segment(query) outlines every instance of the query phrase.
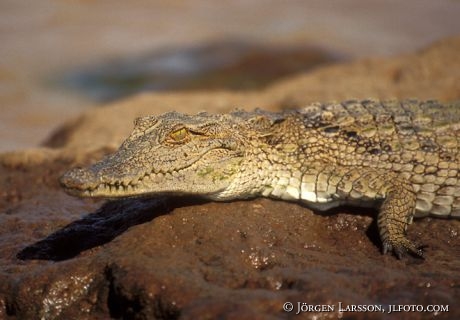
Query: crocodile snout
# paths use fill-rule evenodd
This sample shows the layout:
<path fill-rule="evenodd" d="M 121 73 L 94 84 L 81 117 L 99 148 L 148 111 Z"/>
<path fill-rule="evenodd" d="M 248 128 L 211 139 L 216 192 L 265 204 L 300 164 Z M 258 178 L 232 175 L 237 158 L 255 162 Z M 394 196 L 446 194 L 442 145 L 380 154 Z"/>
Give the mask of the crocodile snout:
<path fill-rule="evenodd" d="M 82 191 L 90 189 L 93 185 L 97 185 L 97 177 L 95 173 L 91 170 L 83 168 L 75 168 L 62 175 L 59 181 L 62 186 L 67 189 L 82 190 Z"/>

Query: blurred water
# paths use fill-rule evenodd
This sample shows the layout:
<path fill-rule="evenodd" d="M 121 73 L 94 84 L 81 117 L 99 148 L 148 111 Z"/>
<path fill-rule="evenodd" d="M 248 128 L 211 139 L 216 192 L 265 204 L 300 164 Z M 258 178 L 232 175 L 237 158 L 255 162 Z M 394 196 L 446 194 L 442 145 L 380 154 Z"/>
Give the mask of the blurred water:
<path fill-rule="evenodd" d="M 314 67 L 344 59 L 337 54 L 333 54 L 317 48 L 306 46 L 272 46 L 249 42 L 241 40 L 219 42 L 192 47 L 163 49 L 153 53 L 113 60 L 68 71 L 58 75 L 53 81 L 53 85 L 69 90 L 75 91 L 99 102 L 111 101 L 141 92 L 150 91 L 193 90 L 216 90 L 220 89 L 235 90 L 250 90 L 264 87 L 281 78 L 290 75 L 307 71 Z"/>

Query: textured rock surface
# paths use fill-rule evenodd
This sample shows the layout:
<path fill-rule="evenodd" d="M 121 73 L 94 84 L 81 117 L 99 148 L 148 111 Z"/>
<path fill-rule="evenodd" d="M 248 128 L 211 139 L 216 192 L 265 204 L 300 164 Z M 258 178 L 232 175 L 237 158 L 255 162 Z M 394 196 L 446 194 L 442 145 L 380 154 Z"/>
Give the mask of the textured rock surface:
<path fill-rule="evenodd" d="M 277 109 L 297 106 L 316 100 L 376 97 L 381 98 L 398 97 L 436 98 L 443 101 L 460 99 L 460 39 L 449 39 L 416 54 L 387 60 L 371 60 L 329 67 L 279 83 L 264 91 L 243 94 L 215 93 L 144 95 L 86 113 L 60 130 L 47 142 L 48 148 L 0 155 L 0 318 L 90 319 L 101 318 L 195 319 L 199 318 L 258 319 L 288 318 L 282 307 L 285 301 L 336 305 L 336 311 L 328 313 L 303 313 L 303 317 L 337 318 L 337 304 L 414 304 L 426 306 L 434 304 L 449 305 L 449 313 L 439 313 L 438 319 L 459 318 L 458 298 L 460 294 L 460 221 L 428 219 L 418 220 L 410 227 L 409 236 L 429 244 L 426 261 L 401 261 L 380 254 L 377 243 L 378 235 L 372 217 L 376 212 L 353 208 L 338 210 L 327 215 L 314 213 L 298 204 L 264 199 L 226 203 L 208 203 L 195 199 L 136 199 L 111 202 L 78 199 L 67 196 L 58 186 L 57 177 L 69 167 L 94 161 L 117 146 L 132 128 L 132 119 L 136 116 L 174 110 L 191 113 L 205 109 L 217 112 L 227 111 L 235 107 Z M 382 313 L 354 313 L 353 318 L 384 318 Z M 403 313 L 409 319 L 428 318 L 432 313 Z"/>

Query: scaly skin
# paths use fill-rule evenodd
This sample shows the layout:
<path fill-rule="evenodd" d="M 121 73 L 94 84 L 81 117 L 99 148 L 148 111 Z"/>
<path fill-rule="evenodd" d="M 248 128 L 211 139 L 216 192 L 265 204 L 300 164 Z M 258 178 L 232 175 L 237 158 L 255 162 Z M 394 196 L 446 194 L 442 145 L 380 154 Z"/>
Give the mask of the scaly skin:
<path fill-rule="evenodd" d="M 303 201 L 315 209 L 324 210 L 344 204 L 379 207 L 378 225 L 384 253 L 392 252 L 399 258 L 407 252 L 423 257 L 423 251 L 405 237 L 405 231 L 414 216 L 460 217 L 460 188 L 459 175 L 460 153 L 460 102 L 442 105 L 434 101 L 417 102 L 413 100 L 380 102 L 367 100 L 324 104 L 311 104 L 299 110 L 279 113 L 238 111 L 224 115 L 199 114 L 187 115 L 172 112 L 157 116 L 144 117 L 136 120 L 134 130 L 117 152 L 88 168 L 73 169 L 61 177 L 61 183 L 67 192 L 76 196 L 113 198 L 163 194 L 183 195 L 192 194 L 215 200 L 224 200 L 262 196 Z"/>

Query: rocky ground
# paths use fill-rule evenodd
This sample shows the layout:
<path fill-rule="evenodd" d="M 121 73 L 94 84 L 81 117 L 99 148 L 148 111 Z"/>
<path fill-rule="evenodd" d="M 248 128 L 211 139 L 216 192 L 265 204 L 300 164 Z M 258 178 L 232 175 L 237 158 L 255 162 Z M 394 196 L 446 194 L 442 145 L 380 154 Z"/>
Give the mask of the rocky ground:
<path fill-rule="evenodd" d="M 280 318 L 333 319 L 338 317 L 360 319 L 404 318 L 409 319 L 449 319 L 460 318 L 460 220 L 417 219 L 409 230 L 409 237 L 427 245 L 425 261 L 410 259 L 400 261 L 391 256 L 381 256 L 377 230 L 373 221 L 374 211 L 357 208 L 344 208 L 325 214 L 313 212 L 298 204 L 264 199 L 218 203 L 186 198 L 177 199 L 167 198 L 125 200 L 111 202 L 71 198 L 60 189 L 56 179 L 69 167 L 91 163 L 116 148 L 131 130 L 133 117 L 173 110 L 191 113 L 206 109 L 216 112 L 225 112 L 235 107 L 250 109 L 257 107 L 273 110 L 296 107 L 312 101 L 357 98 L 433 98 L 445 101 L 460 99 L 460 38 L 450 38 L 414 54 L 388 59 L 373 59 L 326 67 L 282 81 L 262 91 L 241 93 L 219 92 L 146 94 L 87 112 L 61 128 L 40 148 L 0 154 L 0 319 L 104 319 L 108 318 L 147 319 L 276 319 Z M 380 312 L 352 313 L 339 311 L 339 301 L 344 309 L 348 305 L 448 305 L 450 311 L 441 313 L 405 312 L 394 316 Z M 334 311 L 310 311 L 296 315 L 298 303 L 335 306 Z M 282 310 L 284 302 L 292 302 L 295 308 L 290 314 Z"/>

